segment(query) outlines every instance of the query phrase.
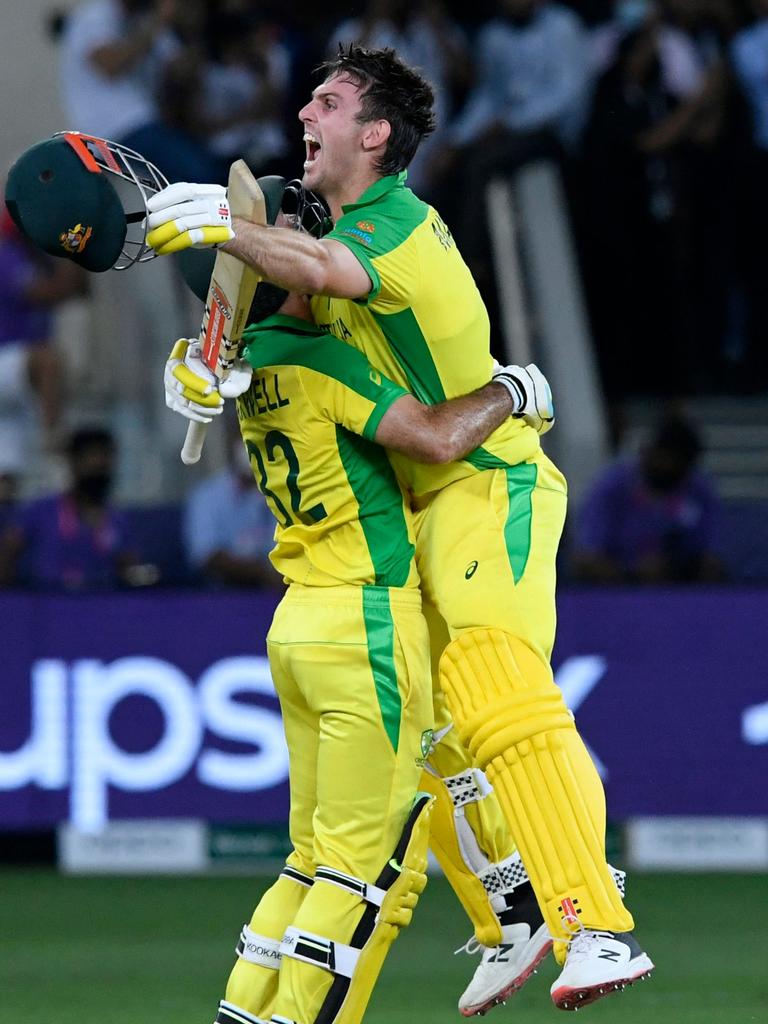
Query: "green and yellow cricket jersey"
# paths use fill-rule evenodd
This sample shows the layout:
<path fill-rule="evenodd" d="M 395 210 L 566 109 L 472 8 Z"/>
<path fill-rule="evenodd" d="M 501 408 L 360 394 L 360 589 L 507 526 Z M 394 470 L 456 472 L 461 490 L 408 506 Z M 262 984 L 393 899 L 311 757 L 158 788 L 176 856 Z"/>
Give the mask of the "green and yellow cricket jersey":
<path fill-rule="evenodd" d="M 343 206 L 343 214 L 328 237 L 345 245 L 354 253 L 371 277 L 372 290 L 364 301 L 317 296 L 311 301 L 315 322 L 329 332 L 360 349 L 372 364 L 428 405 L 464 394 L 488 383 L 492 372 L 487 311 L 471 275 L 439 214 L 405 186 L 406 171 L 376 181 L 355 203 Z M 478 449 L 461 462 L 446 466 L 424 466 L 394 453 L 390 455 L 403 483 L 417 495 L 441 488 L 447 483 L 489 467 L 514 465 L 531 457 L 539 448 L 538 434 L 520 419 L 509 419 Z"/>
<path fill-rule="evenodd" d="M 236 401 L 241 430 L 258 485 L 276 519 L 275 547 L 269 558 L 287 581 L 310 586 L 357 585 L 417 587 L 412 526 L 401 489 L 384 450 L 371 440 L 385 411 L 406 392 L 374 369 L 362 354 L 304 321 L 279 314 L 246 329 L 244 355 L 255 371 L 250 389 Z"/>

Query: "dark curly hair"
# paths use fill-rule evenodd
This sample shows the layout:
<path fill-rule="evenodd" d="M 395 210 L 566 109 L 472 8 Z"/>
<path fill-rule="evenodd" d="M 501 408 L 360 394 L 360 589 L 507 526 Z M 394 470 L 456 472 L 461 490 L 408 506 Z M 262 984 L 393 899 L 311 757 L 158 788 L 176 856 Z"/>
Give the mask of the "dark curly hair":
<path fill-rule="evenodd" d="M 338 76 L 346 77 L 360 88 L 362 103 L 357 119 L 361 124 L 380 119 L 387 120 L 392 129 L 383 154 L 377 164 L 377 170 L 383 175 L 395 174 L 407 167 L 415 154 L 420 142 L 434 130 L 436 122 L 433 109 L 434 99 L 433 89 L 419 72 L 403 63 L 392 48 L 368 49 L 352 42 L 348 47 L 339 46 L 338 56 L 320 65 L 316 70 L 325 74 L 326 80 Z"/>

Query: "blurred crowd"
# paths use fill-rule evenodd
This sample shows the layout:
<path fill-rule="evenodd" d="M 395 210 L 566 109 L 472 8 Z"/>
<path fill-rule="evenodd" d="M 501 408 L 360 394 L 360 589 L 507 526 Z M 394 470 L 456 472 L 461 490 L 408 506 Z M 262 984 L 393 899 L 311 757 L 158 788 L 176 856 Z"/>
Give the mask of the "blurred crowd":
<path fill-rule="evenodd" d="M 324 6 L 322 15 L 300 0 L 287 9 L 266 0 L 83 0 L 51 15 L 50 30 L 57 38 L 61 102 L 68 127 L 120 141 L 154 161 L 170 180 L 225 181 L 231 159 L 243 155 L 256 173 L 299 174 L 304 155 L 297 115 L 312 86 L 312 68 L 350 40 L 392 48 L 425 72 L 435 88 L 439 126 L 409 170 L 409 183 L 443 213 L 493 308 L 493 276 L 488 257 L 483 189 L 492 177 L 544 158 L 560 167 L 604 394 L 614 405 L 632 397 L 768 394 L 768 194 L 768 0 L 483 0 L 468 10 L 453 0 L 383 0 Z M 0 225 L 0 371 L 0 389 L 13 380 L 0 404 L 0 526 L 11 523 L 3 534 L 0 583 L 30 581 L 30 551 L 39 509 L 12 516 L 25 458 L 22 437 L 31 418 L 36 421 L 39 450 L 67 450 L 69 463 L 59 482 L 71 505 L 57 504 L 58 530 L 76 537 L 73 522 L 91 523 L 88 545 L 109 555 L 116 585 L 147 583 L 161 577 L 125 547 L 104 544 L 122 534 L 117 524 L 95 514 L 78 481 L 78 434 L 60 407 L 77 402 L 51 342 L 51 311 L 84 293 L 90 284 L 66 262 L 43 259 L 29 249 L 6 218 Z M 644 455 L 610 468 L 588 497 L 573 539 L 573 573 L 586 580 L 631 582 L 722 578 L 724 570 L 715 553 L 716 498 L 695 467 L 701 443 L 688 423 L 660 421 Z M 186 565 L 217 583 L 263 584 L 268 543 L 245 468 L 228 440 L 222 444 L 222 476 L 201 483 L 183 516 L 205 522 L 205 508 L 229 508 L 230 522 L 241 522 L 241 545 L 214 537 L 186 553 Z M 676 479 L 658 480 L 667 438 L 674 452 Z M 657 546 L 637 551 L 655 531 Z M 115 438 L 101 436 L 113 457 Z"/>

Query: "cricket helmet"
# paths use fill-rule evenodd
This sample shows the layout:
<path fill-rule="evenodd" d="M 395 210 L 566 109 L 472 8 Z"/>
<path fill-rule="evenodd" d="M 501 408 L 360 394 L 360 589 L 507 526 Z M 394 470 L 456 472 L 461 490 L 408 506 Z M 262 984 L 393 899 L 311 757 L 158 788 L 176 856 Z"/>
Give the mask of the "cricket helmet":
<path fill-rule="evenodd" d="M 60 132 L 25 151 L 10 170 L 6 184 L 5 200 L 8 210 L 18 227 L 33 243 L 51 255 L 71 259 L 89 271 L 102 272 L 112 268 L 120 270 L 152 258 L 156 255 L 146 243 L 148 197 L 166 186 L 168 182 L 159 170 L 139 154 L 119 144 L 77 132 Z"/>

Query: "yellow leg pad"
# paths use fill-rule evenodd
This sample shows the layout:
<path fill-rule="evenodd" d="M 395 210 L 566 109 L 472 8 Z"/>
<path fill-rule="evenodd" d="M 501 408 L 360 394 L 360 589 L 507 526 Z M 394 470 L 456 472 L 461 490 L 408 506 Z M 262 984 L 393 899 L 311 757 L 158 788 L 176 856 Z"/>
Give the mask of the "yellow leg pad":
<path fill-rule="evenodd" d="M 578 925 L 624 932 L 635 927 L 605 861 L 603 827 L 605 815 L 601 784 L 548 667 L 522 641 L 499 630 L 473 630 L 459 636 L 446 649 L 440 661 L 440 678 L 459 734 L 495 789 L 553 938 L 566 939 Z"/>
<path fill-rule="evenodd" d="M 501 942 L 502 934 L 498 919 L 491 905 L 489 895 L 479 878 L 471 871 L 462 855 L 456 831 L 453 802 L 442 780 L 424 771 L 420 781 L 420 788 L 432 794 L 435 798 L 430 833 L 429 845 L 451 886 L 473 925 L 477 940 L 486 946 L 496 946 Z"/>
<path fill-rule="evenodd" d="M 397 849 L 375 883 L 377 890 L 385 892 L 379 906 L 370 905 L 326 881 L 317 880 L 289 936 L 292 951 L 283 943 L 285 951 L 280 970 L 280 984 L 272 1016 L 307 1024 L 360 1024 L 388 950 L 400 931 L 410 923 L 414 908 L 425 885 L 430 822 L 434 800 L 427 794 L 420 794 Z M 333 969 L 333 961 L 348 960 L 350 948 L 356 955 L 355 967 L 346 975 Z M 296 959 L 302 947 L 312 960 Z M 314 966 L 327 956 L 325 966 Z M 308 935 L 309 941 L 302 943 L 302 937 Z"/>
<path fill-rule="evenodd" d="M 265 893 L 254 910 L 249 926 L 253 932 L 280 942 L 287 926 L 294 920 L 311 887 L 301 881 L 303 873 L 295 871 L 289 864 L 285 871 Z M 226 1001 L 237 1006 L 262 1019 L 269 1021 L 278 987 L 278 971 L 240 957 L 236 962 L 229 977 L 225 994 Z"/>

